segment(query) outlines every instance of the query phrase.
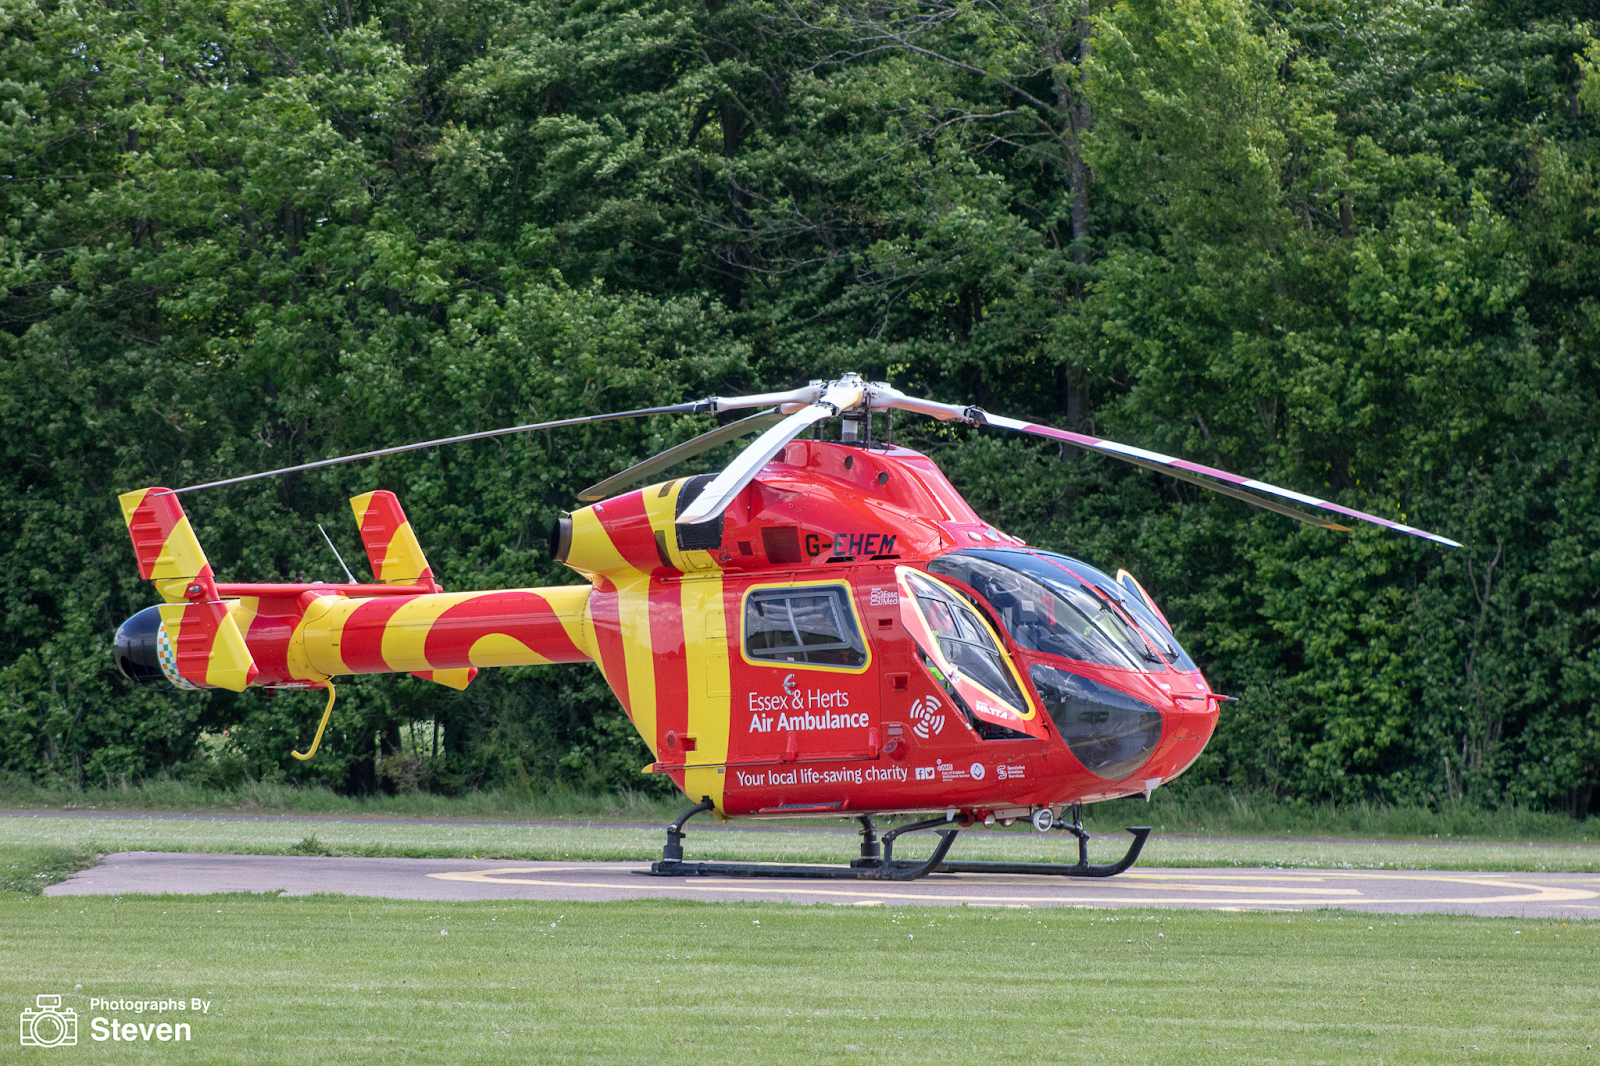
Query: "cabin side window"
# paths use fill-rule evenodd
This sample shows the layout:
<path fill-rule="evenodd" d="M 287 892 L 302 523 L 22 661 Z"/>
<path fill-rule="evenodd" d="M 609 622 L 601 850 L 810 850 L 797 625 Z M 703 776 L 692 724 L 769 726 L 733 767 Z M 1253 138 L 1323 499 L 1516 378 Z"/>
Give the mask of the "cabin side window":
<path fill-rule="evenodd" d="M 867 662 L 867 651 L 843 587 L 835 586 L 758 589 L 751 592 L 744 603 L 744 652 L 750 660 L 852 668 L 859 668 Z"/>

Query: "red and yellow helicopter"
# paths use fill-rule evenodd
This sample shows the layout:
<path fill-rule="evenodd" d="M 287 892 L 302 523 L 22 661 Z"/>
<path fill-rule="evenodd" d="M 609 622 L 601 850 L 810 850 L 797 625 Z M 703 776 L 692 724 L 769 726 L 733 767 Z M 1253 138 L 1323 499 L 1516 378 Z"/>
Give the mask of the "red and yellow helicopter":
<path fill-rule="evenodd" d="M 1210 467 L 1089 436 L 908 396 L 890 386 L 849 375 L 782 393 L 723 398 L 468 434 L 178 489 L 146 488 L 119 497 L 141 571 L 165 601 L 130 618 L 116 633 L 116 661 L 128 678 L 192 689 L 328 689 L 327 708 L 305 759 L 318 748 L 341 676 L 404 671 L 459 690 L 486 666 L 595 662 L 656 759 L 646 770 L 667 775 L 695 804 L 668 828 L 668 844 L 652 873 L 912 879 L 933 872 L 1021 872 L 1107 877 L 1133 864 L 1149 830 L 1139 826 L 1119 863 L 1089 864 L 1080 804 L 1151 791 L 1181 774 L 1206 747 L 1225 697 L 1213 692 L 1137 579 L 1030 546 L 981 519 L 925 455 L 873 439 L 873 413 L 901 411 L 1050 438 L 1155 470 L 1333 530 L 1353 518 L 1458 547 L 1447 538 Z M 351 500 L 376 584 L 237 584 L 218 582 L 178 500 L 179 493 L 463 440 L 652 414 L 713 412 L 768 409 L 707 433 L 583 491 L 584 506 L 558 519 L 550 549 L 584 581 L 561 587 L 443 592 L 394 493 L 371 491 Z M 683 861 L 683 823 L 704 810 L 722 817 L 850 816 L 862 820 L 862 857 L 845 867 Z M 946 856 L 958 827 L 1022 819 L 1071 832 L 1080 841 L 1077 865 L 950 861 Z M 760 433 L 722 472 L 634 487 L 683 460 L 748 434 Z M 895 836 L 929 828 L 942 834 L 930 860 L 894 860 Z M 878 835 L 874 816 L 938 813 Z M 801 439 L 806 430 L 837 417 L 839 440 Z"/>

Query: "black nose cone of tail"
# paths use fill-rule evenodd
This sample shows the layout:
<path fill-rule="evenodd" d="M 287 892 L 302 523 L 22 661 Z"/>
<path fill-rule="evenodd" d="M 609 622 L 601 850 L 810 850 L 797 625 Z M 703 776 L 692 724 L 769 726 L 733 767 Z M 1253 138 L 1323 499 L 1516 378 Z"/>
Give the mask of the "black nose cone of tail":
<path fill-rule="evenodd" d="M 133 615 L 119 627 L 114 638 L 114 656 L 119 669 L 128 679 L 141 684 L 163 683 L 165 679 L 158 657 L 158 633 L 161 623 L 159 608 L 152 606 Z"/>

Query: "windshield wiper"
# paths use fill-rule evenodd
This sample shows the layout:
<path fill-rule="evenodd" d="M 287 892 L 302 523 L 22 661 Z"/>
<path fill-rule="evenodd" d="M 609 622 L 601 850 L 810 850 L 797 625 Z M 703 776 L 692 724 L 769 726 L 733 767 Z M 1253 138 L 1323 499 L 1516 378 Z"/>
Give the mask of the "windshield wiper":
<path fill-rule="evenodd" d="M 1084 582 L 1080 577 L 1079 585 L 1093 596 L 1101 612 L 1110 616 L 1115 627 L 1125 630 L 1131 627 L 1111 608 L 1107 601 L 1111 600 L 1120 604 L 1120 600 L 1106 593 L 1097 586 Z M 1164 659 L 1151 648 L 1138 630 L 1134 628 L 1133 636 L 1137 638 L 1137 649 L 1140 656 L 1148 662 L 1165 663 Z M 1096 619 L 1093 623 L 1104 632 L 1106 627 L 1102 626 Z M 1124 633 L 1124 640 L 1128 639 Z"/>

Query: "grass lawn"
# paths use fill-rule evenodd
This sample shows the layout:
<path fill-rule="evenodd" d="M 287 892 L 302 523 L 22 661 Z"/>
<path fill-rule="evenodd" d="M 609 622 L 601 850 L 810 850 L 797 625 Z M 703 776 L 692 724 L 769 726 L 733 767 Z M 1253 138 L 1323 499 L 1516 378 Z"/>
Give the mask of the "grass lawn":
<path fill-rule="evenodd" d="M 473 792 L 455 797 L 416 792 L 346 796 L 322 787 L 299 787 L 276 782 L 250 781 L 228 790 L 166 778 L 82 788 L 40 785 L 18 774 L 0 774 L 0 808 L 328 815 L 552 820 L 601 818 L 656 821 L 671 819 L 687 805 L 677 793 L 661 794 L 634 791 L 594 794 L 558 790 L 525 795 L 502 792 Z"/>
<path fill-rule="evenodd" d="M 911 909 L 647 901 L 595 904 L 520 901 L 470 904 L 228 895 L 192 897 L 0 898 L 0 1001 L 19 1012 L 39 993 L 59 993 L 80 1018 L 77 1051 L 9 1048 L 10 1062 L 360 1063 L 927 1062 L 1066 1063 L 1593 1063 L 1600 1059 L 1600 923 L 1437 917 L 1384 918 L 1327 912 L 1297 914 Z M 190 1022 L 191 1044 L 95 1043 L 88 1033 L 94 1016 Z M 90 997 L 209 999 L 210 1013 L 147 1015 L 90 1007 Z"/>
<path fill-rule="evenodd" d="M 300 815 L 636 822 L 665 823 L 688 805 L 680 795 L 633 791 L 594 795 L 559 790 L 527 795 L 498 792 L 475 792 L 455 797 L 418 793 L 343 796 L 324 789 L 252 781 L 227 790 L 177 780 L 157 779 L 82 789 L 41 785 L 14 774 L 0 774 L 0 808 Z M 1560 813 L 1517 807 L 1491 808 L 1465 803 L 1438 808 L 1360 802 L 1337 805 L 1276 799 L 1261 793 L 1238 793 L 1214 785 L 1157 790 L 1151 803 L 1137 797 L 1093 805 L 1086 810 L 1086 823 L 1092 831 L 1109 831 L 1128 824 L 1152 825 L 1159 834 L 1294 837 L 1352 837 L 1405 840 L 1433 839 L 1490 842 L 1600 844 L 1600 815 L 1577 820 Z"/>
<path fill-rule="evenodd" d="M 0 839 L 0 899 L 10 895 L 32 896 L 40 894 L 45 886 L 64 880 L 73 873 L 94 864 L 96 854 L 94 848 L 31 843 L 16 844 Z"/>
<path fill-rule="evenodd" d="M 233 820 L 0 816 L 0 847 L 23 846 L 94 852 L 149 850 L 269 854 L 295 853 L 409 857 L 464 857 L 565 860 L 645 860 L 659 857 L 664 835 L 661 829 L 607 825 L 541 826 L 377 820 L 370 823 L 302 820 L 240 821 Z M 1143 866 L 1212 867 L 1216 866 L 1600 872 L 1600 847 L 1575 845 L 1447 844 L 1289 839 L 1175 838 L 1152 835 L 1139 864 Z M 787 828 L 726 830 L 693 821 L 686 844 L 688 858 L 842 863 L 857 854 L 858 838 L 838 820 L 815 822 L 836 832 Z M 952 850 L 955 858 L 1075 862 L 1075 842 L 1063 833 L 1040 834 L 1020 826 L 1008 831 L 964 830 Z M 1112 833 L 1093 842 L 1091 859 L 1108 862 L 1126 850 L 1126 834 Z M 897 842 L 897 854 L 909 858 L 927 854 L 937 839 L 930 834 L 913 834 Z"/>

